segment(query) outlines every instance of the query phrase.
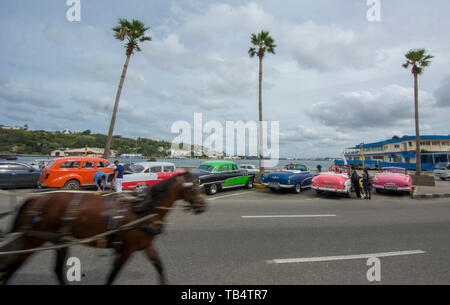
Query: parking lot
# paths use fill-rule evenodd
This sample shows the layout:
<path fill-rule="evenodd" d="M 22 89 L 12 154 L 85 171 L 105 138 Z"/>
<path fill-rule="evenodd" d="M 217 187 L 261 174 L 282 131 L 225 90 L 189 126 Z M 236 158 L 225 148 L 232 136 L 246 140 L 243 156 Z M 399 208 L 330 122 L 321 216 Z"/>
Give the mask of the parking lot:
<path fill-rule="evenodd" d="M 310 190 L 295 194 L 285 192 L 273 193 L 259 189 L 246 190 L 242 189 L 222 192 L 209 198 L 210 210 L 202 215 L 187 215 L 180 219 L 180 211 L 172 212 L 168 220 L 174 224 L 167 225 L 156 244 L 166 268 L 170 284 L 371 284 L 367 278 L 368 267 L 367 259 L 374 256 L 379 258 L 381 263 L 381 284 L 450 284 L 450 249 L 448 245 L 450 238 L 450 203 L 448 198 L 419 200 L 392 194 L 374 194 L 371 200 L 331 196 L 319 196 Z M 80 284 L 102 284 L 106 278 L 112 257 L 101 255 L 108 254 L 108 250 L 79 247 L 73 247 L 70 255 L 80 258 L 84 275 Z M 13 278 L 11 284 L 57 284 L 52 272 L 54 253 L 44 252 L 35 255 Z M 157 273 L 143 255 L 137 254 L 129 261 L 115 284 L 157 284 Z M 6 196 L 0 195 L 0 212 L 8 209 L 9 201 Z M 0 224 L 5 225 L 5 219 Z"/>

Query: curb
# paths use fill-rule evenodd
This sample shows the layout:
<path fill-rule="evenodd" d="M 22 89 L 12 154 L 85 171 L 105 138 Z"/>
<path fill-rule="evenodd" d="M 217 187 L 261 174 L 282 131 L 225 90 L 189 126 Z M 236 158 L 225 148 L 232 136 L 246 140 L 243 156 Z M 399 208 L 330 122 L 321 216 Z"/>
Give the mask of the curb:
<path fill-rule="evenodd" d="M 421 194 L 413 195 L 412 198 L 415 199 L 425 199 L 442 198 L 450 198 L 450 193 L 427 193 L 425 194 Z"/>
<path fill-rule="evenodd" d="M 253 184 L 254 188 L 259 189 L 266 189 L 266 186 L 265 186 L 261 184 L 257 184 L 255 183 Z"/>
<path fill-rule="evenodd" d="M 450 193 L 433 193 L 417 194 L 419 187 L 417 186 L 413 186 L 413 190 L 411 196 L 412 199 L 424 199 L 443 198 L 450 198 Z"/>

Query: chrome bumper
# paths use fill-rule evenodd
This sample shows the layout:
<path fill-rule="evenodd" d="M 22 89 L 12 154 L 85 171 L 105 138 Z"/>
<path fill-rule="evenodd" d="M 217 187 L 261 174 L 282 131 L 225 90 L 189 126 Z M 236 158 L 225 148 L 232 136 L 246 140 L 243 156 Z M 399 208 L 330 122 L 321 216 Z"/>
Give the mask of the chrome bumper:
<path fill-rule="evenodd" d="M 374 185 L 374 188 L 377 189 L 385 190 L 398 191 L 411 191 L 411 187 L 402 187 L 392 188 L 390 187 L 386 188 L 385 186 L 381 185 Z"/>
<path fill-rule="evenodd" d="M 275 188 L 279 188 L 290 189 L 295 187 L 295 185 L 278 184 L 274 185 L 269 183 L 262 183 L 262 185 L 263 185 L 270 188 L 270 187 Z"/>
<path fill-rule="evenodd" d="M 340 189 L 330 188 L 320 187 L 312 186 L 312 189 L 322 191 L 328 192 L 345 193 L 349 193 L 349 191 L 344 189 L 345 190 Z"/>

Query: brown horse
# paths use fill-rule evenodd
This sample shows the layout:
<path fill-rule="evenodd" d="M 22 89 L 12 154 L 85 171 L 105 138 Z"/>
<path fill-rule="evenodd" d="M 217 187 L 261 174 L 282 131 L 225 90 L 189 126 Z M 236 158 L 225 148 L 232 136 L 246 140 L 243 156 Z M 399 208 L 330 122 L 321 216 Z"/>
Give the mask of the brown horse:
<path fill-rule="evenodd" d="M 107 280 L 107 284 L 111 284 L 124 264 L 134 252 L 144 250 L 158 272 L 161 285 L 165 284 L 166 280 L 163 265 L 153 244 L 155 236 L 154 225 L 160 225 L 176 200 L 183 200 L 188 202 L 187 208 L 198 214 L 207 210 L 207 204 L 203 189 L 199 186 L 196 178 L 191 174 L 186 172 L 163 181 L 144 191 L 142 198 L 137 208 L 135 203 L 127 201 L 120 203 L 120 209 L 117 208 L 117 201 L 104 196 L 82 193 L 58 192 L 28 199 L 21 207 L 15 219 L 11 232 L 25 232 L 21 249 L 29 249 L 39 247 L 47 242 L 60 243 L 62 239 L 50 237 L 51 233 L 60 236 L 61 232 L 66 232 L 65 237 L 81 239 L 103 233 L 111 229 L 111 224 L 114 218 L 121 218 L 120 225 L 126 224 L 148 215 L 155 214 L 154 219 L 144 224 L 140 224 L 130 229 L 103 239 L 102 246 L 98 241 L 87 244 L 89 246 L 115 249 L 116 257 L 111 271 Z M 6 284 L 11 277 L 19 268 L 33 253 L 18 254 L 3 267 L 0 259 L 0 283 Z M 68 248 L 57 249 L 55 269 L 56 276 L 60 284 L 65 284 L 64 274 L 64 267 L 68 253 Z M 32 232 L 48 233 L 48 237 L 29 234 Z M 121 211 L 121 217 L 113 217 L 118 215 L 117 211 Z M 148 229 L 153 224 L 153 230 Z M 119 227 L 116 222 L 115 228 Z"/>

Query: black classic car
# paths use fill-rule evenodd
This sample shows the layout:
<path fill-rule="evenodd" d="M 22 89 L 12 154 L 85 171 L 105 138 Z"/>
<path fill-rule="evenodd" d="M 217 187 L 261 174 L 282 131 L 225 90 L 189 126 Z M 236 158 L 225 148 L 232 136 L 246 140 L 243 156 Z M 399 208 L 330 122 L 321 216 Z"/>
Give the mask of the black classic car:
<path fill-rule="evenodd" d="M 41 171 L 34 168 L 29 165 L 23 163 L 13 162 L 8 162 L 0 161 L 0 189 L 12 188 L 31 187 L 37 187 L 37 183 L 41 173 Z"/>
<path fill-rule="evenodd" d="M 240 169 L 236 163 L 231 161 L 211 161 L 202 163 L 199 167 L 192 172 L 198 179 L 200 184 L 204 187 L 207 194 L 212 195 L 223 189 L 230 188 L 241 187 L 252 188 L 254 182 L 255 174 L 243 169 Z"/>

